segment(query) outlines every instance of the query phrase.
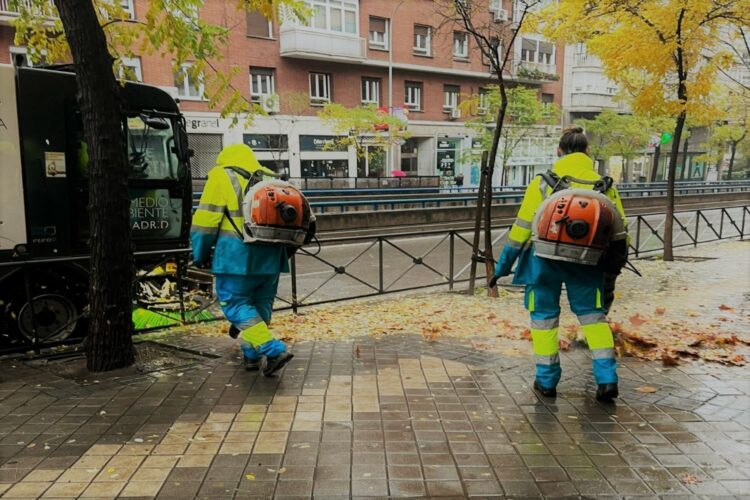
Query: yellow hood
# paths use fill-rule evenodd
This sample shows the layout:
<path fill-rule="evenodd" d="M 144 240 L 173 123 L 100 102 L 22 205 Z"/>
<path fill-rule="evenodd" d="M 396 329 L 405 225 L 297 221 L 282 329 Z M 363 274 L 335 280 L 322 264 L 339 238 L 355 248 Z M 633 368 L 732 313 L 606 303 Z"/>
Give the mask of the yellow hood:
<path fill-rule="evenodd" d="M 221 168 L 228 167 L 238 167 L 251 173 L 259 171 L 267 175 L 276 176 L 275 171 L 262 166 L 258 161 L 252 149 L 245 144 L 235 144 L 224 147 L 218 156 L 216 162 L 216 166 Z"/>

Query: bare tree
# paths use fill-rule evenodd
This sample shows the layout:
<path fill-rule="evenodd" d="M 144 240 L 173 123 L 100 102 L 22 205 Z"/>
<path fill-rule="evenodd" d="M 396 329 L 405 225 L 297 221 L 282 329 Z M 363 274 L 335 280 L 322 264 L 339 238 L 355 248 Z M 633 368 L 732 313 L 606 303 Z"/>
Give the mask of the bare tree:
<path fill-rule="evenodd" d="M 500 105 L 497 110 L 493 137 L 489 154 L 483 156 L 479 187 L 477 195 L 476 213 L 469 287 L 470 294 L 474 291 L 478 263 L 485 263 L 489 296 L 497 296 L 497 291 L 488 285 L 494 271 L 491 228 L 492 195 L 493 191 L 492 181 L 500 139 L 502 135 L 508 104 L 506 75 L 513 69 L 508 66 L 512 61 L 514 43 L 530 11 L 542 2 L 539 0 L 516 0 L 512 14 L 504 17 L 498 16 L 503 4 L 503 0 L 491 1 L 489 10 L 487 0 L 443 0 L 439 6 L 442 15 L 446 21 L 455 23 L 470 35 L 485 61 L 490 66 L 490 74 L 498 88 L 500 96 Z M 480 249 L 481 232 L 484 232 L 484 250 Z M 496 13 L 492 13 L 494 3 Z"/>

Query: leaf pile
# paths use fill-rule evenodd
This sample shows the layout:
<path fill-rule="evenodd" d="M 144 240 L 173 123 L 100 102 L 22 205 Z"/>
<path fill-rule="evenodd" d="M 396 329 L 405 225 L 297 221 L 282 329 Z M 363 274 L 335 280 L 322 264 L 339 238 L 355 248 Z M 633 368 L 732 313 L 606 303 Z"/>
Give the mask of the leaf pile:
<path fill-rule="evenodd" d="M 747 257 L 747 245 L 735 242 L 712 246 L 720 259 L 695 262 L 638 261 L 638 266 L 644 276 L 640 278 L 626 273 L 618 279 L 615 304 L 609 316 L 619 355 L 662 362 L 665 366 L 674 366 L 690 359 L 733 365 L 745 365 L 750 343 L 750 318 L 746 277 L 750 272 L 750 261 Z M 292 341 L 320 339 L 337 340 L 369 335 L 420 334 L 428 341 L 452 338 L 478 349 L 514 356 L 528 356 L 531 351 L 528 312 L 524 309 L 522 293 L 502 288 L 497 299 L 490 299 L 481 294 L 473 296 L 451 293 L 423 293 L 415 295 L 393 295 L 371 300 L 346 302 L 302 309 L 300 314 L 276 313 L 271 328 L 277 337 Z M 575 316 L 571 313 L 564 294 L 561 301 L 560 350 L 569 350 L 576 340 L 584 340 Z M 229 324 L 222 322 L 186 327 L 182 330 L 209 336 L 225 337 Z"/>

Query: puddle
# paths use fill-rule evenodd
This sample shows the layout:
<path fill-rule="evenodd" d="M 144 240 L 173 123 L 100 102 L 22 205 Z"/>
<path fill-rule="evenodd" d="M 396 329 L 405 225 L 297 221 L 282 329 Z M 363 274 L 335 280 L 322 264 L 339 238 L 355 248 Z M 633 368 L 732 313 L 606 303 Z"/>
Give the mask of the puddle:
<path fill-rule="evenodd" d="M 202 356 L 196 353 L 182 351 L 165 345 L 147 341 L 135 344 L 135 364 L 127 368 L 100 373 L 90 373 L 86 368 L 86 360 L 83 353 L 75 352 L 55 358 L 44 358 L 27 361 L 26 365 L 47 371 L 59 377 L 74 381 L 82 385 L 94 384 L 101 382 L 151 373 L 198 364 L 212 358 L 211 356 Z"/>

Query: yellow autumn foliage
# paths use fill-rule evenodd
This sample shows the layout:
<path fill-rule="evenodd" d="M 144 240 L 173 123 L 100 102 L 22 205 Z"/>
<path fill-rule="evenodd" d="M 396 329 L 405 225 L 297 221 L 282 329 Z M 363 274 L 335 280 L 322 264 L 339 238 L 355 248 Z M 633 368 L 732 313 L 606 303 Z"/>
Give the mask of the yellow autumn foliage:
<path fill-rule="evenodd" d="M 653 116 L 677 116 L 684 111 L 689 115 L 707 117 L 715 113 L 709 98 L 718 71 L 729 67 L 733 60 L 732 54 L 719 43 L 720 35 L 733 26 L 750 26 L 750 0 L 606 0 L 594 2 L 587 0 L 561 0 L 553 3 L 536 15 L 533 25 L 551 39 L 561 39 L 568 43 L 585 43 L 589 53 L 601 59 L 607 77 L 619 84 L 635 112 Z M 678 99 L 678 90 L 680 69 L 683 76 L 687 99 Z"/>

